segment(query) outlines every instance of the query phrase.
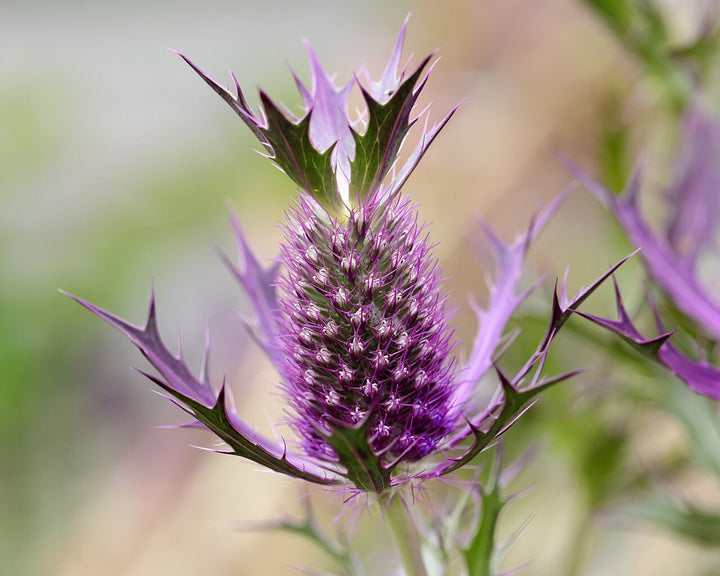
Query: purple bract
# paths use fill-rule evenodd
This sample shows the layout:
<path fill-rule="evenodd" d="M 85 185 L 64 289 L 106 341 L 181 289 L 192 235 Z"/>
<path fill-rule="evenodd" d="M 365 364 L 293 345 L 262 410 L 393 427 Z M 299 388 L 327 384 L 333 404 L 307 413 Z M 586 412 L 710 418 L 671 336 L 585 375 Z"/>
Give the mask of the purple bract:
<path fill-rule="evenodd" d="M 615 195 L 568 160 L 567 165 L 589 191 L 611 210 L 631 240 L 640 250 L 650 276 L 664 291 L 676 307 L 695 322 L 702 331 L 716 342 L 720 341 L 720 301 L 714 296 L 711 284 L 701 276 L 702 260 L 717 260 L 717 237 L 720 227 L 720 124 L 694 106 L 686 113 L 681 126 L 682 141 L 675 165 L 675 180 L 666 194 L 668 214 L 665 230 L 656 232 L 649 225 L 640 209 L 639 196 L 642 181 L 640 168 L 636 171 L 621 196 Z M 720 400 L 720 369 L 703 360 L 697 361 L 683 355 L 668 340 L 670 336 L 658 319 L 659 337 L 647 339 L 634 327 L 624 309 L 620 295 L 617 290 L 618 320 L 612 321 L 592 316 L 588 318 L 623 337 L 634 346 L 646 352 L 684 381 L 696 392 Z"/>

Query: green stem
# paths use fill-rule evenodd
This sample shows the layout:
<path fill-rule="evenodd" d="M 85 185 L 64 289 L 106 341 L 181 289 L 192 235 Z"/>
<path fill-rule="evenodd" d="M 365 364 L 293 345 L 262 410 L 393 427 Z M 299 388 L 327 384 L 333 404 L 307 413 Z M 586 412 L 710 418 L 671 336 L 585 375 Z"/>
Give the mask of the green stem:
<path fill-rule="evenodd" d="M 502 451 L 499 447 L 493 458 L 491 471 L 485 487 L 480 491 L 481 499 L 481 509 L 478 527 L 471 543 L 463 552 L 469 576 L 490 576 L 494 575 L 495 547 L 496 531 L 499 517 L 507 501 L 501 497 L 499 478 L 502 466 Z"/>
<path fill-rule="evenodd" d="M 415 526 L 405 503 L 399 495 L 383 493 L 379 496 L 379 500 L 396 540 L 397 547 L 400 552 L 407 576 L 427 576 L 427 572 L 422 558 L 420 536 Z"/>
<path fill-rule="evenodd" d="M 493 491 L 487 494 L 483 494 L 481 515 L 477 532 L 469 548 L 464 555 L 470 576 L 493 576 L 493 561 L 495 549 L 495 538 L 498 519 L 505 502 L 500 499 L 497 492 Z"/>

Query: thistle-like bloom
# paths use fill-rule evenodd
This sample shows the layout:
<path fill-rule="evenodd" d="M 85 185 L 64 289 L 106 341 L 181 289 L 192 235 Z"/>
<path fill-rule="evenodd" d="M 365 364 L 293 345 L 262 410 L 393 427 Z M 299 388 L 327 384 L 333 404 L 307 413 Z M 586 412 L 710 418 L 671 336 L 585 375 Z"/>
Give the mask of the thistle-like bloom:
<path fill-rule="evenodd" d="M 611 210 L 633 243 L 639 248 L 651 278 L 657 282 L 678 309 L 690 318 L 715 341 L 720 341 L 720 302 L 714 297 L 712 284 L 702 277 L 701 269 L 708 260 L 717 261 L 717 237 L 720 227 L 720 125 L 697 109 L 691 109 L 683 120 L 681 145 L 675 167 L 675 179 L 666 196 L 668 217 L 664 228 L 658 232 L 652 231 L 638 206 L 642 175 L 638 169 L 621 197 L 616 196 L 575 166 L 569 167 L 589 190 Z M 614 321 L 591 317 L 594 321 L 620 334 L 632 344 L 651 354 L 698 393 L 720 399 L 720 370 L 704 361 L 694 361 L 680 353 L 668 340 L 672 333 L 666 332 L 658 320 L 659 337 L 647 339 L 632 325 L 617 291 L 619 319 Z"/>
<path fill-rule="evenodd" d="M 352 209 L 348 217 L 327 218 L 308 198 L 301 198 L 299 206 L 289 213 L 281 259 L 287 271 L 279 281 L 283 362 L 282 370 L 289 402 L 297 415 L 292 421 L 303 441 L 306 453 L 322 458 L 341 448 L 328 441 L 334 427 L 349 428 L 359 425 L 365 429 L 370 451 L 389 460 L 416 460 L 435 450 L 456 426 L 457 412 L 453 404 L 454 364 L 445 298 L 439 287 L 440 268 L 431 253 L 428 238 L 419 222 L 416 208 L 404 197 L 382 202 L 374 198 Z"/>
<path fill-rule="evenodd" d="M 348 97 L 352 84 L 337 89 L 310 50 L 312 85 L 308 88 L 296 78 L 305 107 L 300 117 L 281 110 L 261 91 L 262 112 L 252 111 L 236 81 L 236 95 L 230 93 L 185 59 L 210 87 L 226 101 L 257 137 L 268 155 L 299 187 L 299 199 L 286 215 L 285 238 L 276 264 L 266 269 L 259 265 L 238 224 L 234 221 L 241 265 L 230 265 L 255 309 L 248 328 L 278 369 L 289 407 L 287 419 L 299 438 L 299 452 L 258 435 L 237 416 L 226 388 L 213 392 L 206 367 L 196 379 L 181 357 L 168 351 L 157 330 L 154 297 L 145 327 L 137 327 L 86 302 L 79 302 L 126 334 L 159 372 L 159 377 L 147 375 L 202 425 L 223 440 L 232 452 L 284 474 L 317 483 L 379 493 L 409 480 L 436 477 L 453 471 L 470 461 L 508 428 L 543 388 L 572 374 L 542 380 L 541 373 L 549 344 L 573 311 L 611 271 L 571 301 L 556 297 L 547 334 L 525 366 L 511 379 L 498 371 L 501 386 L 488 406 L 477 406 L 473 389 L 493 365 L 508 321 L 525 294 L 516 293 L 525 251 L 561 200 L 536 219 L 525 234 L 507 246 L 486 228 L 497 258 L 496 282 L 486 309 L 475 307 L 480 327 L 467 362 L 458 362 L 437 260 L 417 209 L 400 189 L 452 112 L 431 128 L 426 121 L 419 141 L 402 166 L 397 163 L 400 147 L 417 118 L 411 118 L 411 110 L 427 80 L 428 55 L 411 74 L 400 68 L 404 26 L 384 73 L 378 81 L 355 81 L 365 99 L 366 112 L 353 122 L 348 115 Z"/>

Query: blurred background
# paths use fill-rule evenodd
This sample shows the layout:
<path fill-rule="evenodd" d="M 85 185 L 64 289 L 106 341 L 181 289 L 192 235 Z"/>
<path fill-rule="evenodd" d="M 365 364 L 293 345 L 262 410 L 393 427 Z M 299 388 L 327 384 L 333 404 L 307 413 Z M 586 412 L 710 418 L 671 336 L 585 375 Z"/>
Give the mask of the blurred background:
<path fill-rule="evenodd" d="M 423 95 L 435 121 L 460 100 L 464 102 L 405 187 L 422 205 L 452 292 L 460 338 L 471 342 L 475 326 L 467 295 L 483 300 L 492 259 L 476 223 L 479 213 L 508 241 L 525 229 L 531 216 L 572 181 L 554 154 L 562 149 L 593 174 L 603 171 L 612 130 L 626 121 L 636 126 L 620 153 L 632 161 L 639 148 L 666 149 L 672 140 L 657 92 L 643 80 L 643 69 L 594 11 L 578 0 L 346 2 L 212 1 L 202 2 L 4 2 L 0 3 L 0 530 L 0 575 L 277 575 L 298 573 L 295 566 L 333 566 L 320 552 L 290 533 L 237 530 L 251 523 L 298 515 L 306 497 L 300 484 L 260 471 L 247 462 L 190 448 L 213 444 L 202 432 L 156 428 L 186 421 L 181 411 L 156 395 L 131 366 L 146 368 L 140 355 L 118 334 L 59 293 L 60 288 L 140 323 L 154 283 L 162 332 L 171 343 L 179 330 L 191 366 L 198 367 L 206 323 L 213 334 L 212 374 L 217 382 L 227 373 L 242 415 L 266 433 L 281 416 L 282 402 L 274 393 L 277 377 L 243 332 L 236 314 L 247 309 L 242 294 L 216 253 L 234 253 L 227 209 L 236 211 L 260 257 L 273 258 L 282 233 L 276 228 L 294 191 L 291 182 L 251 150 L 257 143 L 225 104 L 168 47 L 181 51 L 222 84 L 233 70 L 254 106 L 257 85 L 292 108 L 300 103 L 287 65 L 308 80 L 304 38 L 341 84 L 363 65 L 376 77 L 381 73 L 406 13 L 411 12 L 405 54 L 419 57 L 439 47 L 440 60 Z M 546 395 L 527 422 L 513 431 L 509 443 L 538 446 L 538 456 L 518 481 L 534 489 L 502 517 L 501 534 L 509 535 L 531 517 L 506 565 L 531 561 L 521 575 L 720 575 L 719 550 L 645 521 L 617 517 L 629 500 L 613 500 L 617 470 L 633 469 L 635 481 L 669 457 L 685 456 L 692 440 L 683 424 L 655 408 L 638 408 L 618 390 L 636 376 L 608 377 L 602 360 L 572 331 L 555 350 L 550 370 L 562 371 L 591 364 L 597 369 Z M 548 276 L 525 308 L 516 357 L 534 349 L 548 309 L 552 280 L 570 266 L 569 290 L 585 285 L 631 249 L 609 216 L 585 192 L 577 191 L 565 203 L 529 254 L 527 285 L 543 273 Z M 661 479 L 656 485 L 720 509 L 718 478 L 689 465 L 680 481 Z M 660 1 L 679 43 L 699 32 L 706 4 Z M 364 516 L 354 536 L 370 549 L 383 548 L 378 515 Z M 631 298 L 642 291 L 639 263 L 631 263 L 619 274 Z M 342 507 L 315 491 L 310 497 L 331 521 Z M 589 311 L 611 311 L 610 291 L 589 302 Z M 682 385 L 670 381 L 665 394 L 685 394 Z M 340 518 L 329 531 L 341 532 L 346 521 Z"/>

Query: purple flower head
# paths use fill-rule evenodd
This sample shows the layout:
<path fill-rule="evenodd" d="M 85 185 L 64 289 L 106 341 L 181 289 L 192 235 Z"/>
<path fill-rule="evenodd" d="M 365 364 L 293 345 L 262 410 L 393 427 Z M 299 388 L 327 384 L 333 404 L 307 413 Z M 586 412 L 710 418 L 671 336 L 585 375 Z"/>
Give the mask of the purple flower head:
<path fill-rule="evenodd" d="M 440 270 L 431 252 L 428 237 L 418 219 L 417 208 L 400 195 L 392 201 L 380 202 L 375 196 L 351 211 L 347 219 L 330 218 L 305 196 L 297 207 L 289 213 L 281 259 L 286 272 L 279 281 L 280 292 L 282 368 L 288 400 L 295 413 L 292 420 L 307 453 L 320 457 L 333 452 L 335 428 L 362 430 L 373 453 L 382 456 L 383 463 L 400 459 L 415 461 L 436 449 L 456 426 L 458 413 L 453 404 L 452 390 L 455 367 L 445 297 L 439 288 Z"/>
<path fill-rule="evenodd" d="M 299 451 L 289 449 L 285 441 L 274 442 L 256 433 L 235 413 L 229 392 L 224 385 L 215 393 L 206 370 L 197 379 L 180 356 L 170 352 L 158 334 L 153 297 L 146 325 L 137 327 L 82 300 L 78 301 L 129 337 L 160 374 L 148 376 L 201 425 L 217 435 L 236 454 L 281 473 L 315 483 L 379 493 L 410 480 L 437 477 L 463 467 L 515 422 L 542 389 L 572 374 L 543 379 L 541 373 L 550 342 L 575 309 L 612 271 L 571 300 L 556 297 L 548 330 L 538 349 L 512 379 L 497 369 L 500 385 L 489 405 L 478 405 L 474 392 L 482 377 L 494 367 L 506 324 L 527 293 L 517 291 L 525 252 L 562 199 L 536 218 L 526 233 L 508 246 L 485 227 L 497 259 L 497 273 L 486 308 L 474 305 L 480 328 L 465 362 L 457 360 L 446 296 L 440 285 L 442 273 L 417 208 L 400 189 L 452 112 L 430 129 L 426 120 L 419 141 L 401 166 L 397 163 L 400 149 L 417 118 L 410 115 L 425 81 L 429 55 L 409 74 L 399 66 L 405 26 L 380 81 L 355 82 L 337 89 L 310 49 L 311 88 L 296 78 L 305 109 L 300 117 L 281 110 L 261 91 L 261 112 L 251 110 L 237 82 L 234 96 L 185 58 L 191 66 L 233 109 L 263 144 L 266 155 L 300 187 L 298 201 L 286 212 L 285 239 L 274 265 L 263 269 L 250 248 L 238 222 L 233 219 L 240 258 L 238 267 L 228 263 L 254 307 L 247 328 L 277 368 L 288 403 L 288 422 L 297 435 Z M 347 101 L 351 86 L 358 85 L 366 104 L 366 113 L 356 120 L 349 119 Z"/>

